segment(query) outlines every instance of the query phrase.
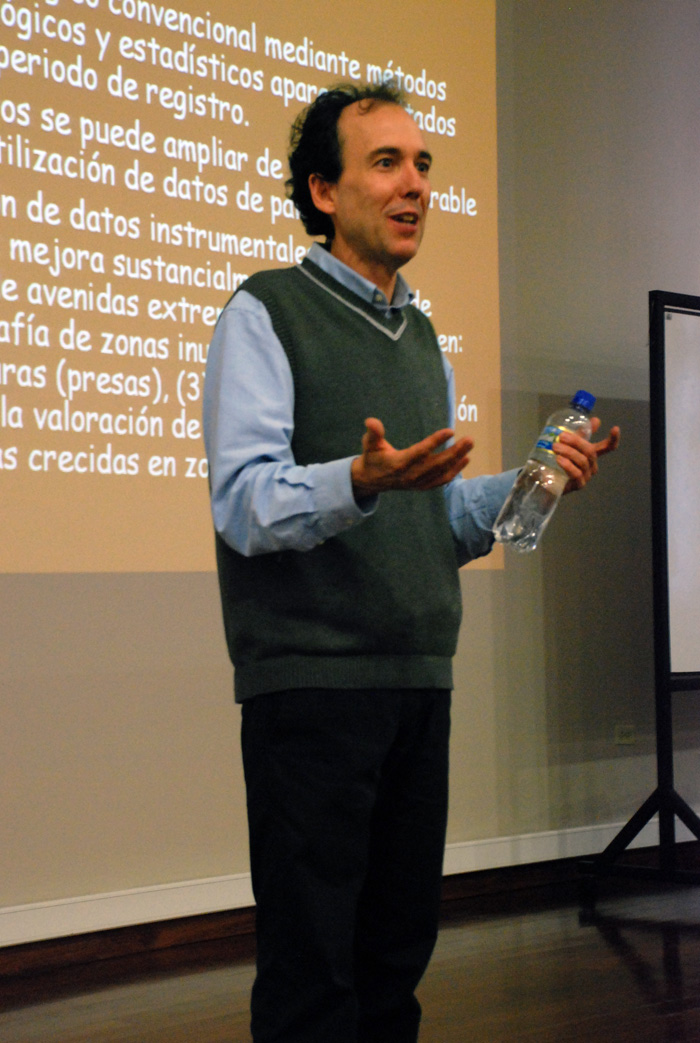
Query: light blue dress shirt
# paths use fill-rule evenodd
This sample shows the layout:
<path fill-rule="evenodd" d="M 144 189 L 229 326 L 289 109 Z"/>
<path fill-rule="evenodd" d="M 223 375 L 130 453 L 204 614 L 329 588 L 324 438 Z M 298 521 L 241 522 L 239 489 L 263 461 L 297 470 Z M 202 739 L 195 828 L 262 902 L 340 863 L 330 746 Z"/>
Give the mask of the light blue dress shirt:
<path fill-rule="evenodd" d="M 208 354 L 203 401 L 204 438 L 209 462 L 212 516 L 216 530 L 236 551 L 247 556 L 284 550 L 307 551 L 347 528 L 363 523 L 376 509 L 377 497 L 358 504 L 353 493 L 350 468 L 354 456 L 329 462 L 301 466 L 295 463 L 291 447 L 294 407 L 294 384 L 287 356 L 273 329 L 266 307 L 242 288 L 223 310 L 215 329 Z M 460 476 L 444 487 L 449 519 L 460 564 L 489 552 L 493 542 L 491 527 L 517 473 L 466 479 Z M 374 285 L 314 243 L 308 258 L 338 281 L 383 312 L 409 305 L 413 295 L 399 273 L 391 305 Z M 442 355 L 447 382 L 449 427 L 454 425 L 455 393 L 453 369 Z M 358 456 L 363 430 L 358 430 Z"/>

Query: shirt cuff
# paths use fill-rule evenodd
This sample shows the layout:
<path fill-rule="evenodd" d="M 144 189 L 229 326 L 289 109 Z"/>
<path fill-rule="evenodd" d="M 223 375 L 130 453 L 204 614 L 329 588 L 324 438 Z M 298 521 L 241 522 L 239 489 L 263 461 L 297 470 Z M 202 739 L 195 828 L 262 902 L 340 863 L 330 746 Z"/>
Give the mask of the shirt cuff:
<path fill-rule="evenodd" d="M 317 516 L 316 528 L 319 538 L 323 540 L 330 538 L 364 521 L 376 511 L 378 503 L 378 495 L 364 499 L 360 505 L 355 497 L 351 477 L 351 463 L 357 457 L 353 456 L 328 462 L 317 466 L 313 481 L 315 505 Z"/>

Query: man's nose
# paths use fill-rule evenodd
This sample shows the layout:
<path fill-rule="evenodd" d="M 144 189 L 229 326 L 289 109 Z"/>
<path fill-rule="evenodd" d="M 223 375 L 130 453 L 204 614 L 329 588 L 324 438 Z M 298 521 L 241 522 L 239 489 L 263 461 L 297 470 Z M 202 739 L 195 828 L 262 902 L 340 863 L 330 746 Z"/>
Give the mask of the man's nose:
<path fill-rule="evenodd" d="M 426 185 L 426 179 L 417 169 L 413 163 L 406 163 L 402 171 L 402 188 L 405 194 L 414 197 L 418 197 L 425 191 Z"/>

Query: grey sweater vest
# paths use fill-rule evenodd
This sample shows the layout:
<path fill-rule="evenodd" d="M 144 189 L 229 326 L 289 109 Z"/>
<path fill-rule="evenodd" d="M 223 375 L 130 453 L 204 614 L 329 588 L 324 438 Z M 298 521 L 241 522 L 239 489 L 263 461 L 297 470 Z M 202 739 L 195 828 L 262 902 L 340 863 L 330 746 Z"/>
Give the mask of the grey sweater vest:
<path fill-rule="evenodd" d="M 451 662 L 462 612 L 457 565 L 442 489 L 427 492 L 392 492 L 381 495 L 376 512 L 363 522 L 304 553 L 293 550 L 245 558 L 217 537 L 217 559 L 227 641 L 234 668 L 237 701 L 265 692 L 302 687 L 351 688 L 451 688 Z M 407 447 L 446 425 L 447 392 L 439 349 L 430 322 L 411 305 L 389 319 L 306 259 L 300 268 L 256 273 L 243 286 L 265 305 L 291 365 L 295 388 L 293 451 L 297 464 L 319 463 L 359 454 L 366 416 L 377 416 L 384 422 L 388 440 L 397 448 Z"/>

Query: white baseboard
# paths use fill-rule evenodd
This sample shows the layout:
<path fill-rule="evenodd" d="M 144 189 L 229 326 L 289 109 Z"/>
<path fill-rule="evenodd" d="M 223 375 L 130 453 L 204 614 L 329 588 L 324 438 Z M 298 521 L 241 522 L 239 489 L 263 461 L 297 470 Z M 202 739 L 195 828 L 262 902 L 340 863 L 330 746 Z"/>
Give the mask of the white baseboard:
<path fill-rule="evenodd" d="M 445 852 L 444 873 L 448 875 L 576 857 L 584 858 L 602 851 L 617 835 L 624 823 L 600 825 L 495 838 L 448 845 Z M 629 847 L 646 847 L 658 844 L 658 824 L 655 817 L 640 832 Z M 694 839 L 691 833 L 679 822 L 676 834 L 678 840 Z"/>
<path fill-rule="evenodd" d="M 253 906 L 254 902 L 249 874 L 229 876 L 159 885 L 106 894 L 98 894 L 0 909 L 0 947 L 84 934 L 97 931 Z M 573 857 L 585 857 L 603 850 L 622 828 L 623 822 L 608 825 L 496 838 L 447 845 L 445 860 L 445 875 Z M 652 846 L 658 843 L 658 828 L 654 819 L 636 837 L 630 847 Z M 678 840 L 695 839 L 682 824 L 677 823 Z"/>
<path fill-rule="evenodd" d="M 254 902 L 249 873 L 236 875 L 153 886 L 112 893 L 92 895 L 20 906 L 0 908 L 0 947 L 83 934 L 97 931 L 253 906 Z"/>

